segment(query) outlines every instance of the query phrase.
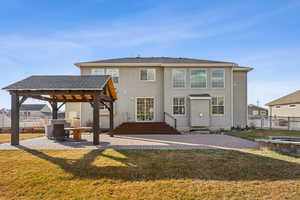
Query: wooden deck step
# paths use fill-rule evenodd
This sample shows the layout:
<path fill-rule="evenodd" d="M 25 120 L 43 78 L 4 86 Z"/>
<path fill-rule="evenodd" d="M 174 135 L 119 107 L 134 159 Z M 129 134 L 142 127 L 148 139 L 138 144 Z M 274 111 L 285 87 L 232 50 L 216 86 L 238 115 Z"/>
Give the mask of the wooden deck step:
<path fill-rule="evenodd" d="M 128 123 L 124 123 L 115 128 L 112 132 L 114 134 L 179 134 L 181 133 L 174 128 L 168 125 L 167 123 L 163 122 L 126 122 Z"/>

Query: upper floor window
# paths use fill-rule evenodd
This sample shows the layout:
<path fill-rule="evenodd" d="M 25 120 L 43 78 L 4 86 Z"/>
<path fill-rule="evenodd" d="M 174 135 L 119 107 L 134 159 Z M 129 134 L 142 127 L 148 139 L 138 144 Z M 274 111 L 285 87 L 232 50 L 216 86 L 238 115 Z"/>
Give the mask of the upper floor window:
<path fill-rule="evenodd" d="M 173 100 L 173 115 L 185 115 L 185 97 L 174 97 Z"/>
<path fill-rule="evenodd" d="M 185 88 L 186 70 L 182 69 L 173 69 L 172 72 L 172 82 L 173 88 Z"/>
<path fill-rule="evenodd" d="M 297 106 L 294 104 L 290 104 L 289 107 L 291 108 L 295 108 Z"/>
<path fill-rule="evenodd" d="M 114 83 L 115 84 L 119 84 L 119 70 L 117 69 L 106 69 L 106 75 L 111 75 L 112 79 Z"/>
<path fill-rule="evenodd" d="M 113 82 L 116 88 L 118 86 L 119 82 L 119 69 L 112 68 L 110 69 L 99 68 L 95 68 L 91 70 L 91 74 L 94 75 L 110 75 L 112 78 Z"/>
<path fill-rule="evenodd" d="M 223 115 L 224 113 L 224 97 L 220 97 L 221 96 L 217 97 L 212 97 L 212 114 L 217 115 Z"/>
<path fill-rule="evenodd" d="M 206 88 L 207 86 L 207 71 L 205 70 L 191 70 L 191 88 Z"/>
<path fill-rule="evenodd" d="M 216 70 L 212 71 L 212 88 L 224 88 L 225 84 L 225 71 L 221 69 L 222 70 Z"/>
<path fill-rule="evenodd" d="M 155 81 L 155 71 L 156 73 L 155 69 L 141 69 L 140 72 L 140 80 L 151 81 Z"/>
<path fill-rule="evenodd" d="M 91 72 L 92 75 L 105 75 L 105 69 L 101 68 L 94 68 L 96 69 L 92 69 Z"/>

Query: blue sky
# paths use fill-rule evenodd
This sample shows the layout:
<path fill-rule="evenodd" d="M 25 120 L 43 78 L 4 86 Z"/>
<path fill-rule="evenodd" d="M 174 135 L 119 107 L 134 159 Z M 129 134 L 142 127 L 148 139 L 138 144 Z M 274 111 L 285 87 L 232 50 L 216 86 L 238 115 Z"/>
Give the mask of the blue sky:
<path fill-rule="evenodd" d="M 294 0 L 266 0 L 262 1 L 232 0 L 209 0 L 205 1 L 193 0 L 156 0 L 126 0 L 113 1 L 105 0 L 53 0 L 49 1 L 29 0 L 2 0 L 0 4 L 0 63 L 1 71 L 0 86 L 3 87 L 13 82 L 34 74 L 79 74 L 79 70 L 73 65 L 74 62 L 105 59 L 106 58 L 137 56 L 156 56 L 187 57 L 236 62 L 243 66 L 250 66 L 256 69 L 249 73 L 249 86 L 248 95 L 249 103 L 255 103 L 258 99 L 261 105 L 275 98 L 300 89 L 300 81 L 299 77 L 300 69 L 300 1 Z M 0 91 L 0 107 L 10 107 L 10 99 L 7 92 Z"/>

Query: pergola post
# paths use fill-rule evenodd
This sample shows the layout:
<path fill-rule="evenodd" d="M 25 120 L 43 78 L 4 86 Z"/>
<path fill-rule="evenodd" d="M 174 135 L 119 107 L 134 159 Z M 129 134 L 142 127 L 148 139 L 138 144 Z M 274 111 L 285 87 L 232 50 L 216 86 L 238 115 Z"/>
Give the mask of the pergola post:
<path fill-rule="evenodd" d="M 56 103 L 55 101 L 51 103 L 52 111 L 52 119 L 57 119 L 58 117 L 58 108 L 57 101 Z"/>
<path fill-rule="evenodd" d="M 110 116 L 110 129 L 109 133 L 111 134 L 109 134 L 112 138 L 113 136 L 112 130 L 114 129 L 114 108 L 112 100 L 110 103 L 109 101 L 109 105 L 110 109 L 109 108 L 110 113 L 109 118 Z"/>
<path fill-rule="evenodd" d="M 11 93 L 11 145 L 19 145 L 19 120 L 20 104 L 19 95 L 15 93 Z"/>
<path fill-rule="evenodd" d="M 100 96 L 99 94 L 95 94 L 94 96 L 93 109 L 93 144 L 95 145 L 99 145 L 99 141 L 100 127 L 100 116 L 99 112 L 100 106 Z"/>

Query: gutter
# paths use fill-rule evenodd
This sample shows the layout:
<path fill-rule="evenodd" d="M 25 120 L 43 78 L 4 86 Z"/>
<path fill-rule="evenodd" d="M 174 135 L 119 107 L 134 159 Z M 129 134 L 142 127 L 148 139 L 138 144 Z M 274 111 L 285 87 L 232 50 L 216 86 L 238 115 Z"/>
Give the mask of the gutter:
<path fill-rule="evenodd" d="M 139 67 L 143 66 L 156 67 L 205 67 L 209 66 L 210 67 L 234 67 L 238 65 L 234 63 L 199 63 L 195 64 L 187 63 L 181 63 L 177 64 L 171 63 L 75 63 L 74 65 L 80 68 L 81 67 L 94 67 L 98 66 L 109 67 L 118 67 L 122 66 L 131 67 Z"/>

